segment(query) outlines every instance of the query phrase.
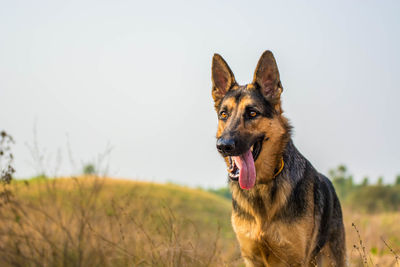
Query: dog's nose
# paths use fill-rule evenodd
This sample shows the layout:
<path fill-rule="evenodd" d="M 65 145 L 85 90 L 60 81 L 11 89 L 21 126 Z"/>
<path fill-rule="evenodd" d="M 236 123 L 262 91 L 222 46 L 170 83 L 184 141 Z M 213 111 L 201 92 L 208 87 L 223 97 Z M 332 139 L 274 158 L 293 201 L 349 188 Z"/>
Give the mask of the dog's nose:
<path fill-rule="evenodd" d="M 228 139 L 220 138 L 217 141 L 217 145 L 216 145 L 219 152 L 223 153 L 227 153 L 232 152 L 235 148 L 235 140 L 231 138 Z"/>

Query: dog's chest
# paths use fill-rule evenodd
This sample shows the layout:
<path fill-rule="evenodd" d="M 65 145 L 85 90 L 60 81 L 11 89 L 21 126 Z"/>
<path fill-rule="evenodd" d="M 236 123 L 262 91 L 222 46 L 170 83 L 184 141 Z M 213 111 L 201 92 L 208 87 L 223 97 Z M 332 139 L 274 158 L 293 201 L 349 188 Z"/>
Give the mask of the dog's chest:
<path fill-rule="evenodd" d="M 232 218 L 232 224 L 235 232 L 239 239 L 247 240 L 245 242 L 258 243 L 262 243 L 267 242 L 271 245 L 276 246 L 283 246 L 289 243 L 295 242 L 298 240 L 297 233 L 292 231 L 291 227 L 289 225 L 279 222 L 260 222 L 248 221 L 237 218 L 233 215 Z"/>
<path fill-rule="evenodd" d="M 285 223 L 279 221 L 266 223 L 256 222 L 246 222 L 232 215 L 232 224 L 241 248 L 242 253 L 250 257 L 255 257 L 260 256 L 254 254 L 259 254 L 260 250 L 264 251 L 266 255 L 274 254 L 275 255 L 282 255 L 282 257 L 290 256 L 291 259 L 301 258 L 306 253 L 309 234 L 307 230 L 303 227 L 299 227 L 298 225 L 293 225 Z"/>

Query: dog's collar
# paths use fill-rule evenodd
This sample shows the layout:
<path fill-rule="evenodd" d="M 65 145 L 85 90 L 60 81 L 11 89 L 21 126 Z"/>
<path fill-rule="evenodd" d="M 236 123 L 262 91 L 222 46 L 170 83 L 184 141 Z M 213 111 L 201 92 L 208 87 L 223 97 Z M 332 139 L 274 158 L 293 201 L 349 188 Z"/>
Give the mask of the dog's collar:
<path fill-rule="evenodd" d="M 281 160 L 281 165 L 278 171 L 274 174 L 273 178 L 274 178 L 279 175 L 282 171 L 284 167 L 284 161 L 282 157 Z"/>
<path fill-rule="evenodd" d="M 261 181 L 257 183 L 259 184 L 268 184 L 272 181 L 274 181 L 274 180 L 282 171 L 284 167 L 284 162 L 283 158 L 281 158 L 281 162 L 280 167 L 277 171 L 277 169 L 275 169 L 275 173 L 272 178 L 272 179 L 265 181 Z"/>

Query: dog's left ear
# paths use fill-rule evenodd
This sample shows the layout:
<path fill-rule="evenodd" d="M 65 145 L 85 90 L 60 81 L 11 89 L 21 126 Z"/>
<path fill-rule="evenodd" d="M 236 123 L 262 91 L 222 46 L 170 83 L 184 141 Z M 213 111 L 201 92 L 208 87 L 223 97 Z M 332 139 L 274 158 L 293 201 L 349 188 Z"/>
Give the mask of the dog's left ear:
<path fill-rule="evenodd" d="M 283 89 L 281 84 L 280 79 L 278 68 L 274 57 L 271 51 L 267 50 L 262 55 L 258 62 L 254 75 L 253 84 L 258 84 L 264 96 L 270 101 L 274 104 L 279 103 L 280 97 L 280 93 L 281 95 Z"/>

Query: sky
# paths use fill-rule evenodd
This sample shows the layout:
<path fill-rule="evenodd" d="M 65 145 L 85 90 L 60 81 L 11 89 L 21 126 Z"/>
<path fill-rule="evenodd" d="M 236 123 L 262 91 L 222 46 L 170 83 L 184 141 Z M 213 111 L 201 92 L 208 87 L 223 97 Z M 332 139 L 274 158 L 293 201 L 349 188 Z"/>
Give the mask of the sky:
<path fill-rule="evenodd" d="M 220 53 L 228 63 L 240 84 L 250 83 L 256 64 L 263 51 L 271 49 L 276 57 L 284 90 L 281 98 L 284 111 L 294 128 L 293 139 L 296 146 L 320 172 L 327 174 L 329 169 L 344 163 L 357 182 L 367 175 L 373 183 L 381 175 L 388 184 L 400 173 L 400 104 L 400 15 L 400 1 L 229 1 L 0 1 L 0 130 L 5 130 L 17 140 L 13 148 L 17 177 L 28 177 L 44 171 L 50 175 L 78 174 L 85 163 L 96 162 L 113 177 L 159 182 L 172 182 L 190 186 L 215 187 L 225 186 L 227 179 L 226 168 L 215 147 L 217 120 L 211 96 L 211 60 L 214 53 Z M 43 158 L 43 168 L 30 149 L 35 146 Z"/>

